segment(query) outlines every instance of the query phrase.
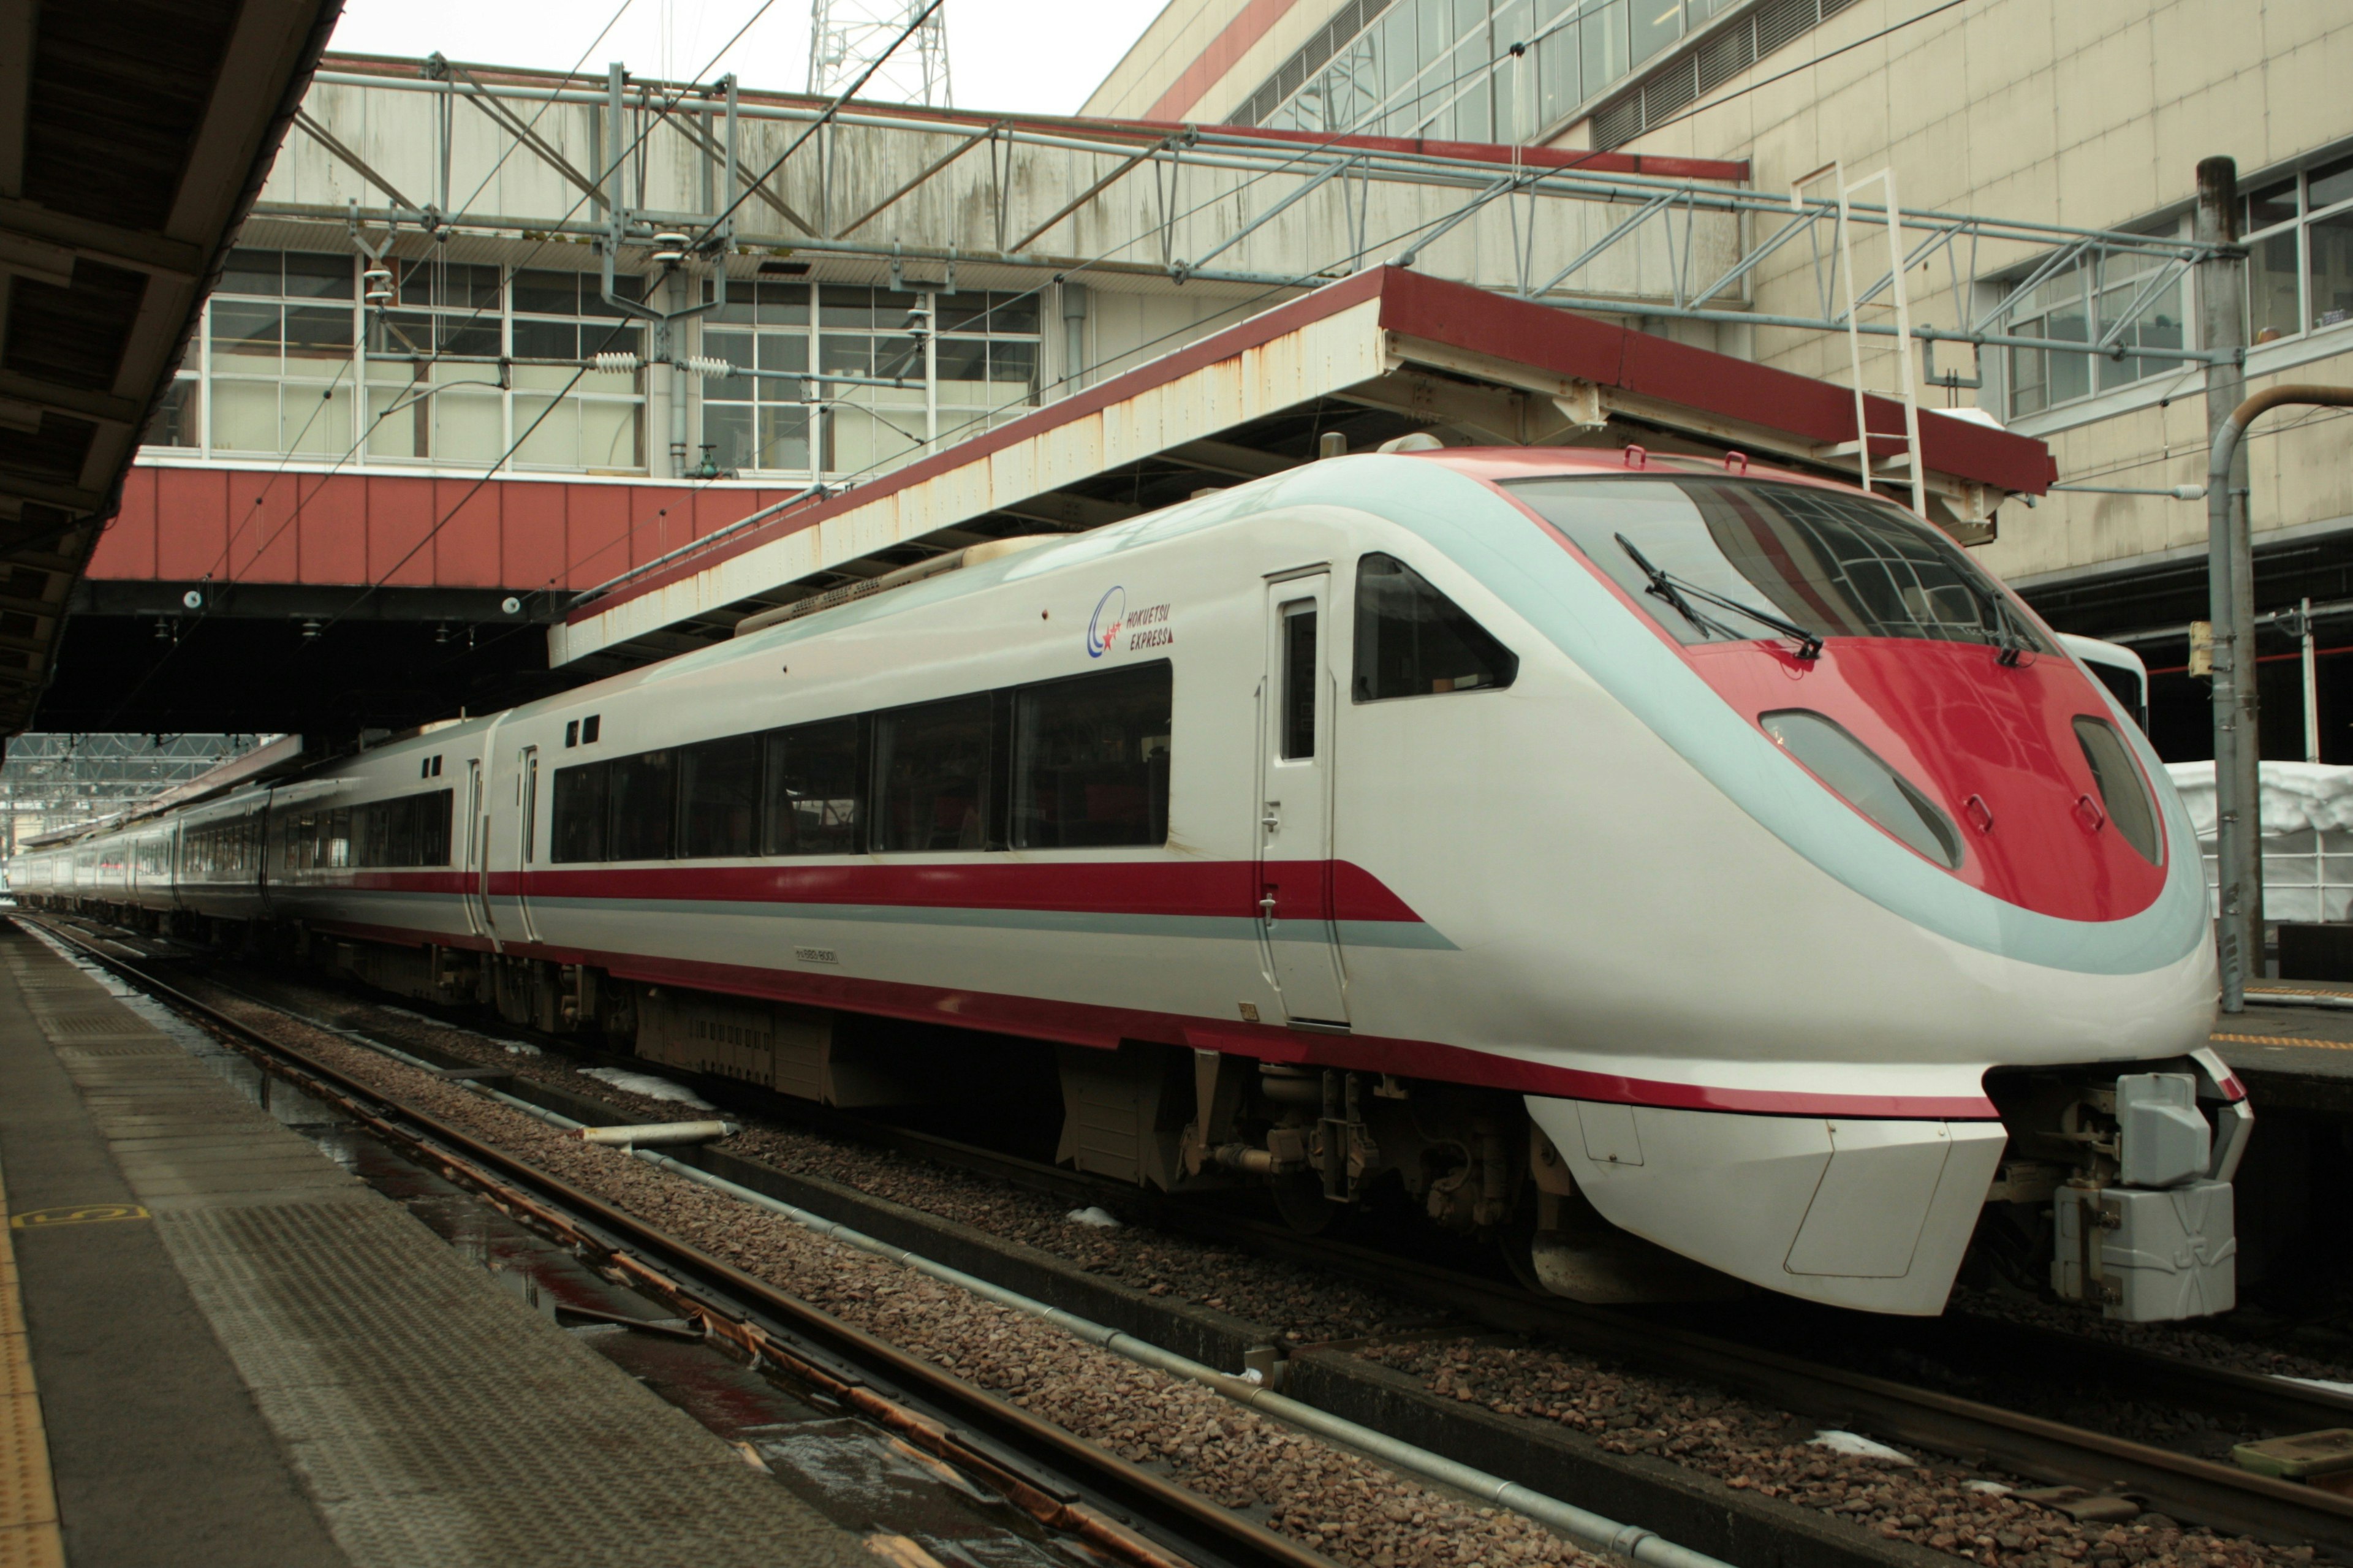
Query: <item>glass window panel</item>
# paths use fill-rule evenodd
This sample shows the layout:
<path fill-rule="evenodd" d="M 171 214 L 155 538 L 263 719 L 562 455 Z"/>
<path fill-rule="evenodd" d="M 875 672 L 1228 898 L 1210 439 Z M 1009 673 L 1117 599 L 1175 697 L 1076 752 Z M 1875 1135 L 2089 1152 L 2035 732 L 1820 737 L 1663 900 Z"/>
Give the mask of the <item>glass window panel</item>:
<path fill-rule="evenodd" d="M 1013 818 L 1016 847 L 1039 848 L 1160 845 L 1166 842 L 1173 700 L 1172 667 L 1166 660 L 1021 689 L 1016 699 Z"/>
<path fill-rule="evenodd" d="M 575 273 L 541 270 L 522 270 L 516 273 L 513 282 L 513 308 L 516 312 L 574 316 L 578 311 L 581 277 Z"/>
<path fill-rule="evenodd" d="M 829 328 L 871 329 L 875 323 L 871 288 L 827 283 L 819 291 L 819 325 Z"/>
<path fill-rule="evenodd" d="M 1037 384 L 1037 348 L 1035 342 L 997 340 L 989 343 L 989 379 L 997 385 L 1000 395 L 1017 385 L 1025 396 L 1035 396 Z"/>
<path fill-rule="evenodd" d="M 601 274 L 582 274 L 579 284 L 579 313 L 585 317 L 610 318 L 622 317 L 627 313 L 604 300 Z M 643 283 L 639 279 L 616 275 L 612 292 L 619 299 L 633 301 L 642 300 Z"/>
<path fill-rule="evenodd" d="M 2308 170 L 2306 176 L 2307 211 L 2317 212 L 2353 197 L 2353 158 L 2344 158 Z"/>
<path fill-rule="evenodd" d="M 2301 237 L 2293 229 L 2256 241 L 2250 246 L 2249 286 L 2252 341 L 2261 343 L 2300 331 L 2303 319 L 2298 259 Z"/>
<path fill-rule="evenodd" d="M 754 363 L 755 337 L 747 331 L 706 331 L 702 336 L 702 356 L 749 370 Z M 701 384 L 704 402 L 748 402 L 754 398 L 755 383 L 753 377 L 739 375 L 703 379 Z"/>
<path fill-rule="evenodd" d="M 1517 658 L 1411 568 L 1386 554 L 1371 553 L 1360 560 L 1356 583 L 1353 696 L 1357 702 L 1510 686 L 1516 675 Z"/>
<path fill-rule="evenodd" d="M 2316 328 L 2334 326 L 2353 318 L 2353 212 L 2314 221 L 2307 226 L 2310 287 L 2309 309 L 2311 324 Z"/>
<path fill-rule="evenodd" d="M 761 332 L 758 343 L 758 369 L 799 374 L 808 369 L 808 339 L 806 331 Z M 763 395 L 771 398 L 797 398 L 800 394 L 799 386 L 771 383 L 764 389 Z"/>
<path fill-rule="evenodd" d="M 987 330 L 994 334 L 1022 333 L 1037 333 L 1039 330 L 1040 299 L 1034 291 L 1016 294 L 994 293 L 989 296 L 990 307 Z"/>
<path fill-rule="evenodd" d="M 641 405 L 586 398 L 578 402 L 583 458 L 590 469 L 628 470 L 641 467 Z"/>
<path fill-rule="evenodd" d="M 281 399 L 281 437 L 279 450 L 313 455 L 342 456 L 352 445 L 352 395 L 349 388 L 338 385 L 321 389 L 300 385 L 285 386 Z"/>
<path fill-rule="evenodd" d="M 725 469 L 744 469 L 768 466 L 757 460 L 753 440 L 754 411 L 748 404 L 706 404 L 703 411 L 702 430 L 703 443 L 709 447 L 713 463 Z"/>
<path fill-rule="evenodd" d="M 1315 696 L 1317 689 L 1317 608 L 1313 601 L 1298 601 L 1281 607 L 1282 678 L 1281 681 L 1280 753 L 1286 760 L 1312 759 L 1315 750 Z"/>
<path fill-rule="evenodd" d="M 912 337 L 890 336 L 874 339 L 874 374 L 881 377 L 910 378 L 920 383 L 925 373 L 925 355 L 922 340 Z"/>
<path fill-rule="evenodd" d="M 861 754 L 859 720 L 845 718 L 772 732 L 765 737 L 763 853 L 770 855 L 856 854 L 861 852 L 860 765 Z"/>
<path fill-rule="evenodd" d="M 987 847 L 991 701 L 986 693 L 881 713 L 874 718 L 879 815 L 876 848 L 886 851 L 979 850 Z"/>
<path fill-rule="evenodd" d="M 161 447 L 195 447 L 201 446 L 201 395 L 199 381 L 191 377 L 175 380 L 164 394 L 141 438 L 143 445 Z"/>
<path fill-rule="evenodd" d="M 1682 0 L 1631 0 L 1630 11 L 1632 59 L 1638 64 L 1659 53 L 1683 35 Z"/>
<path fill-rule="evenodd" d="M 819 371 L 828 374 L 870 375 L 873 374 L 871 347 L 873 341 L 871 337 L 828 333 L 819 339 Z"/>
<path fill-rule="evenodd" d="M 804 405 L 763 404 L 758 410 L 758 450 L 753 465 L 760 468 L 804 472 L 810 471 L 810 411 Z"/>
<path fill-rule="evenodd" d="M 1577 21 L 1563 22 L 1536 45 L 1539 99 L 1538 118 L 1543 127 L 1556 124 L 1581 102 Z"/>
<path fill-rule="evenodd" d="M 235 374 L 277 374 L 282 331 L 282 310 L 279 306 L 216 300 L 211 308 L 213 352 L 216 370 Z M 242 363 L 222 364 L 223 357 Z"/>
<path fill-rule="evenodd" d="M 976 384 L 987 381 L 987 344 L 984 339 L 943 338 L 936 346 L 935 374 L 941 385 L 943 397 L 950 396 L 950 384 Z"/>
<path fill-rule="evenodd" d="M 2292 177 L 2247 195 L 2242 233 L 2251 234 L 2284 222 L 2291 221 L 2298 215 L 2297 181 Z"/>
<path fill-rule="evenodd" d="M 291 307 L 285 313 L 285 336 L 290 374 L 305 375 L 334 374 L 339 366 L 348 364 L 353 342 L 353 316 L 350 307 Z"/>
<path fill-rule="evenodd" d="M 426 357 L 433 353 L 434 317 L 417 311 L 398 311 L 386 310 L 378 316 L 381 352 Z"/>
<path fill-rule="evenodd" d="M 575 323 L 532 321 L 518 319 L 512 323 L 512 355 L 517 359 L 573 361 L 579 358 L 579 330 Z"/>
<path fill-rule="evenodd" d="M 1491 79 L 1495 95 L 1495 123 L 1500 139 L 1524 142 L 1533 137 L 1536 128 L 1533 123 L 1535 98 L 1539 89 L 1533 58 L 1512 56 L 1509 51 L 1514 43 L 1525 44 L 1534 33 L 1534 9 L 1531 0 L 1507 0 L 1496 7 L 1492 31 L 1493 50 L 1498 63 Z"/>
<path fill-rule="evenodd" d="M 953 331 L 984 332 L 987 331 L 993 319 L 991 301 L 999 297 L 979 292 L 943 292 L 935 297 L 935 329 L 941 332 Z"/>
<path fill-rule="evenodd" d="M 674 753 L 663 749 L 607 763 L 607 859 L 617 861 L 664 859 L 672 853 Z"/>
<path fill-rule="evenodd" d="M 1609 4 L 1588 11 L 1579 23 L 1583 60 L 1582 92 L 1589 98 L 1627 75 L 1630 69 L 1626 0 L 1610 0 Z"/>
<path fill-rule="evenodd" d="M 433 412 L 431 456 L 439 461 L 486 465 L 497 459 L 505 449 L 503 400 L 494 389 L 487 393 L 453 390 L 439 392 L 428 400 Z"/>
<path fill-rule="evenodd" d="M 212 447 L 245 451 L 278 451 L 278 384 L 274 382 L 237 381 L 216 378 L 212 385 Z"/>
<path fill-rule="evenodd" d="M 2180 281 L 2160 288 L 2142 307 L 2138 315 L 2126 328 L 2121 341 L 2126 346 L 2180 348 L 2184 340 Z M 2147 360 L 2129 355 L 2120 360 L 2100 357 L 2097 376 L 2103 389 L 2123 385 L 2179 365 L 2177 362 Z M 2147 280 L 2146 277 L 2126 280 L 2104 291 L 2100 301 L 2102 334 L 2112 327 L 2116 316 L 2130 309 Z"/>
<path fill-rule="evenodd" d="M 808 322 L 810 289 L 808 284 L 764 282 L 756 285 L 756 318 L 759 324 L 765 326 L 807 326 Z"/>
<path fill-rule="evenodd" d="M 437 319 L 437 332 L 439 351 L 442 354 L 495 359 L 501 356 L 501 324 L 494 315 L 487 319 L 476 316 L 448 315 Z"/>
<path fill-rule="evenodd" d="M 1656 593 L 1628 544 L 1676 584 L 1778 616 L 1825 637 L 1862 637 L 2027 646 L 2039 654 L 2055 651 L 2009 605 L 2000 589 L 1944 534 L 1889 504 L 1799 486 L 1694 479 L 1644 480 L 1544 479 L 1512 483 L 1509 489 L 1560 531 L 1665 629 L 1681 641 L 1771 639 L 1786 635 L 1727 605 L 1685 596 L 1689 615 Z"/>
<path fill-rule="evenodd" d="M 923 411 L 918 406 L 895 418 L 882 411 L 848 405 L 837 405 L 826 421 L 828 448 L 825 468 L 833 473 L 858 473 L 907 457 L 923 444 Z"/>
<path fill-rule="evenodd" d="M 239 247 L 232 249 L 224 268 L 216 292 L 233 294 L 257 294 L 275 297 L 282 292 L 282 258 L 280 252 Z"/>
<path fill-rule="evenodd" d="M 741 858 L 754 854 L 758 805 L 759 738 L 749 734 L 691 745 L 680 752 L 682 840 L 681 854 L 687 858 Z"/>
<path fill-rule="evenodd" d="M 2010 405 L 2013 416 L 2039 413 L 2048 405 L 2045 351 L 2012 348 L 2010 352 Z"/>
<path fill-rule="evenodd" d="M 290 297 L 350 300 L 353 297 L 353 256 L 293 252 L 284 257 L 285 291 Z"/>

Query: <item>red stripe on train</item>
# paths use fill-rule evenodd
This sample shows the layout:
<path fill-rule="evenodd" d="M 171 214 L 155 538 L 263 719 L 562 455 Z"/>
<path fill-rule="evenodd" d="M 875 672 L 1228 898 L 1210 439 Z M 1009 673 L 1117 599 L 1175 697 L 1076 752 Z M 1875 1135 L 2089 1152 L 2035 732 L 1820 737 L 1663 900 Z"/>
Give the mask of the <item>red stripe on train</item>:
<path fill-rule="evenodd" d="M 957 990 L 855 977 L 508 942 L 507 954 L 601 967 L 618 978 L 935 1023 L 1107 1049 L 1129 1039 L 1219 1051 L 1265 1060 L 1388 1073 L 1542 1096 L 1706 1111 L 1857 1119 L 1997 1120 L 2000 1112 L 1984 1096 L 1866 1095 L 1736 1089 L 1659 1081 L 1555 1067 L 1435 1042 L 1358 1035 L 1308 1034 L 1290 1028 L 971 990 Z M 385 941 L 487 949 L 480 939 L 370 925 L 317 922 L 320 930 Z"/>

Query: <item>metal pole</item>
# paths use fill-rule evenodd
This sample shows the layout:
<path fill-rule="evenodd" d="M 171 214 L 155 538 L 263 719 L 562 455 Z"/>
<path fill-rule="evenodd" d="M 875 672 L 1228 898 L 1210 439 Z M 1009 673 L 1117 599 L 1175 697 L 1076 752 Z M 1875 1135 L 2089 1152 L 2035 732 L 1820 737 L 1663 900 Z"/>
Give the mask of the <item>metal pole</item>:
<path fill-rule="evenodd" d="M 2243 508 L 2233 504 L 2245 467 L 2233 461 L 2237 441 L 2230 420 L 2243 395 L 2242 354 L 2208 361 L 2205 394 L 2214 462 L 2222 466 L 2209 478 L 2210 615 L 2213 626 L 2212 693 L 2217 804 L 2217 939 L 2223 1012 L 2242 1011 L 2246 981 L 2261 974 L 2263 921 L 2259 833 L 2259 754 L 2254 674 L 2252 556 Z M 2243 349 L 2243 253 L 2211 250 L 2199 265 L 2202 344 L 2210 352 Z M 2197 167 L 2196 238 L 2205 245 L 2229 247 L 2236 239 L 2235 163 L 2227 157 L 2204 159 Z"/>
<path fill-rule="evenodd" d="M 2316 685 L 2316 651 L 2311 615 L 2311 600 L 2307 596 L 2300 601 L 2298 618 L 2300 636 L 2306 744 L 2306 762 L 2316 764 L 2322 761 Z"/>

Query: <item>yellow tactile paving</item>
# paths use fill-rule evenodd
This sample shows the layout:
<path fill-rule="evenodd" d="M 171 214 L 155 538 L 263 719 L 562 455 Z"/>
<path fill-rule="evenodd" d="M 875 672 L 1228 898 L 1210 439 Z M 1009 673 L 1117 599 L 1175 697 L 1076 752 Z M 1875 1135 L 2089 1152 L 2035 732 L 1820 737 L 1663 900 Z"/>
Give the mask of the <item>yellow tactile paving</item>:
<path fill-rule="evenodd" d="M 0 1568 L 62 1568 L 64 1560 L 45 1435 L 22 1315 L 12 1243 L 6 1225 L 0 1223 Z M 5 1188 L 0 1188 L 0 1220 L 7 1215 Z"/>
<path fill-rule="evenodd" d="M 2210 1035 L 2211 1039 L 2223 1042 L 2305 1047 L 2353 1049 L 2353 1040 L 2336 1040 L 2300 1037 L 2253 1035 L 2219 1032 Z"/>

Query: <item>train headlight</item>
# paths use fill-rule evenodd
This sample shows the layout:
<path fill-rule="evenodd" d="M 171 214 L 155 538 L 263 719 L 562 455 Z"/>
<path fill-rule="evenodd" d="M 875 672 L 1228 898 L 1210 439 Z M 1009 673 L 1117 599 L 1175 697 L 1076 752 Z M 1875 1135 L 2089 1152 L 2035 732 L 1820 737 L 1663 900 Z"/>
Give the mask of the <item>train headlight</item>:
<path fill-rule="evenodd" d="M 1923 857 L 1952 869 L 1961 861 L 1961 840 L 1953 821 L 1911 783 L 1835 721 L 1821 714 L 1805 710 L 1787 710 L 1760 715 L 1759 725 L 1779 744 L 1834 793 Z"/>
<path fill-rule="evenodd" d="M 2130 757 L 2123 739 L 2111 724 L 2093 717 L 2077 717 L 2073 725 L 2089 765 L 2108 821 L 2141 857 L 2153 864 L 2159 864 L 2161 837 L 2158 830 L 2157 809 L 2147 784 Z"/>

